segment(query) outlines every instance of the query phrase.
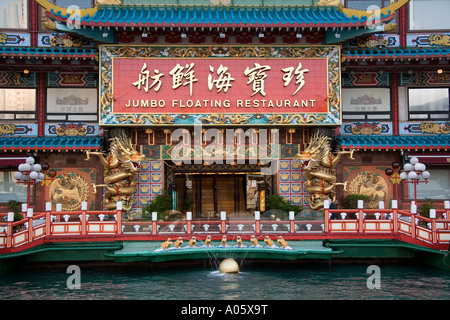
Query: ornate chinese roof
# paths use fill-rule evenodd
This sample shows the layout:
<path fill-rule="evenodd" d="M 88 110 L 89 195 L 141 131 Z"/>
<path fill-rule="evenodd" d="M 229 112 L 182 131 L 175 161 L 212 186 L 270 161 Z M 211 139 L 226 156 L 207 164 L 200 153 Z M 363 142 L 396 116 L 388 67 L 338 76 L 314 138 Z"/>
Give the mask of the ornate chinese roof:
<path fill-rule="evenodd" d="M 385 136 L 363 135 L 355 135 L 351 136 L 338 136 L 338 142 L 342 149 L 381 149 L 388 150 L 411 149 L 443 149 L 450 148 L 450 141 L 448 135 L 418 136 Z"/>
<path fill-rule="evenodd" d="M 10 151 L 15 150 L 73 150 L 100 149 L 103 142 L 103 138 L 98 136 L 83 137 L 77 136 L 49 137 L 47 136 L 41 136 L 37 137 L 0 137 L 0 149 L 6 149 Z"/>
<path fill-rule="evenodd" d="M 354 27 L 367 25 L 367 16 L 358 17 L 354 16 L 348 16 L 338 7 L 271 7 L 263 9 L 256 7 L 189 7 L 178 6 L 156 7 L 106 7 L 100 6 L 93 16 L 83 16 L 79 24 L 89 26 L 142 26 L 181 27 L 208 27 L 212 26 L 231 27 L 274 27 L 285 26 L 308 27 L 312 26 L 317 27 L 323 26 L 336 27 Z M 71 16 L 51 9 L 50 14 L 52 18 L 62 21 L 66 20 Z M 389 12 L 387 15 L 381 14 L 381 21 L 391 20 L 393 18 Z"/>
<path fill-rule="evenodd" d="M 261 1 L 245 1 L 243 5 L 233 5 L 193 4 L 162 4 L 165 2 L 144 1 L 146 4 L 123 4 L 105 5 L 98 1 L 96 7 L 74 11 L 54 5 L 47 0 L 36 0 L 46 11 L 48 17 L 57 22 L 56 29 L 79 33 L 88 32 L 97 28 L 111 27 L 166 28 L 196 28 L 201 27 L 242 28 L 332 28 L 346 28 L 363 29 L 358 32 L 372 33 L 377 31 L 384 25 L 395 17 L 395 12 L 410 0 L 399 0 L 380 10 L 369 11 L 344 8 L 339 1 L 329 1 L 321 0 L 314 2 L 310 1 L 304 2 L 298 1 L 299 5 L 283 4 L 283 2 L 269 5 Z M 93 29 L 83 29 L 89 26 Z M 307 2 L 309 5 L 300 5 Z M 107 42 L 111 39 L 102 39 Z M 155 4 L 147 4 L 151 2 Z"/>

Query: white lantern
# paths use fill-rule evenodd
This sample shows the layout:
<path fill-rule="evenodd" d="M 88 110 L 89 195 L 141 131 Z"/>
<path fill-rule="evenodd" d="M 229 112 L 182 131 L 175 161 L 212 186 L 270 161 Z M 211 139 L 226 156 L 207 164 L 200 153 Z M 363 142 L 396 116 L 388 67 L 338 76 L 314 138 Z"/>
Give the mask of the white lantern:
<path fill-rule="evenodd" d="M 427 167 L 423 164 L 421 163 L 417 163 L 414 165 L 414 169 L 417 171 L 424 171 L 426 168 Z"/>
<path fill-rule="evenodd" d="M 40 180 L 44 180 L 45 176 L 44 173 L 40 172 L 38 174 L 38 179 Z"/>
<path fill-rule="evenodd" d="M 26 159 L 26 163 L 32 165 L 35 163 L 35 159 L 33 157 L 29 157 Z"/>
<path fill-rule="evenodd" d="M 408 178 L 411 179 L 417 179 L 418 177 L 417 173 L 413 171 L 410 171 L 408 174 Z"/>
<path fill-rule="evenodd" d="M 31 165 L 28 163 L 24 163 L 19 170 L 23 172 L 24 171 L 29 172 L 27 171 L 31 171 Z"/>
<path fill-rule="evenodd" d="M 404 170 L 407 171 L 412 171 L 414 168 L 412 164 L 408 163 L 407 162 L 404 166 Z"/>
<path fill-rule="evenodd" d="M 419 162 L 418 158 L 417 157 L 413 157 L 410 159 L 410 163 L 414 165 Z"/>
<path fill-rule="evenodd" d="M 17 180 L 21 180 L 23 178 L 23 174 L 20 172 L 15 172 L 14 174 L 14 178 Z"/>
<path fill-rule="evenodd" d="M 430 173 L 427 171 L 423 171 L 421 175 L 422 175 L 422 178 L 427 179 L 431 178 L 430 177 Z"/>
<path fill-rule="evenodd" d="M 408 178 L 408 174 L 406 172 L 402 171 L 400 174 L 400 178 L 403 180 L 406 180 Z"/>
<path fill-rule="evenodd" d="M 42 170 L 42 166 L 39 164 L 33 164 L 32 166 L 32 170 L 38 172 Z"/>
<path fill-rule="evenodd" d="M 30 178 L 34 180 L 37 179 L 38 179 L 39 175 L 38 172 L 34 171 L 33 170 L 30 174 Z"/>

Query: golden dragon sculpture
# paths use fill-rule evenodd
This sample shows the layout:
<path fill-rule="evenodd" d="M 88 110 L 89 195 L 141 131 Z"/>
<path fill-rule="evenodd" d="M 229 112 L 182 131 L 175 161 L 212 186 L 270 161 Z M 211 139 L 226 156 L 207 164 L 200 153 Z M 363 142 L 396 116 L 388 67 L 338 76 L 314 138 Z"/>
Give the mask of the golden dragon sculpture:
<path fill-rule="evenodd" d="M 145 159 L 145 156 L 136 150 L 132 144 L 131 139 L 124 137 L 116 137 L 111 139 L 110 150 L 108 156 L 101 152 L 86 151 L 86 160 L 90 160 L 90 156 L 94 155 L 98 156 L 104 168 L 104 184 L 93 185 L 95 194 L 99 186 L 105 188 L 104 203 L 105 207 L 109 210 L 115 210 L 117 201 L 122 201 L 122 207 L 124 211 L 131 210 L 133 203 L 133 195 L 136 189 L 136 175 L 139 169 L 135 164 Z"/>
<path fill-rule="evenodd" d="M 320 134 L 316 134 L 311 137 L 311 139 L 305 150 L 296 155 L 296 159 L 302 163 L 302 167 L 305 173 L 305 181 L 304 188 L 311 194 L 305 199 L 312 209 L 317 210 L 323 209 L 324 201 L 331 196 L 334 202 L 336 197 L 335 188 L 336 185 L 343 185 L 346 191 L 346 183 L 336 183 L 336 166 L 343 154 L 350 154 L 350 159 L 354 159 L 353 154 L 354 150 L 348 151 L 339 151 L 334 154 L 331 150 L 330 142 L 331 138 Z"/>

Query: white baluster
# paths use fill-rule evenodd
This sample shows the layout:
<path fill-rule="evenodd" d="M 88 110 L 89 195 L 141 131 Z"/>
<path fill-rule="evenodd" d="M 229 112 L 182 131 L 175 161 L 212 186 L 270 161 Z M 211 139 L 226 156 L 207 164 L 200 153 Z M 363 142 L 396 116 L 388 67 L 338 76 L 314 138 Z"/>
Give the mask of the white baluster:
<path fill-rule="evenodd" d="M 134 225 L 135 232 L 139 232 L 140 226 L 141 225 Z"/>
<path fill-rule="evenodd" d="M 342 212 L 340 215 L 343 220 L 345 220 L 345 219 L 347 215 L 345 212 Z"/>
<path fill-rule="evenodd" d="M 306 224 L 307 231 L 310 231 L 312 227 L 312 224 Z"/>
<path fill-rule="evenodd" d="M 69 221 L 70 215 L 67 215 L 67 214 L 63 216 L 65 222 L 68 222 Z"/>
<path fill-rule="evenodd" d="M 98 216 L 100 221 L 104 221 L 105 215 L 103 214 L 101 214 Z"/>

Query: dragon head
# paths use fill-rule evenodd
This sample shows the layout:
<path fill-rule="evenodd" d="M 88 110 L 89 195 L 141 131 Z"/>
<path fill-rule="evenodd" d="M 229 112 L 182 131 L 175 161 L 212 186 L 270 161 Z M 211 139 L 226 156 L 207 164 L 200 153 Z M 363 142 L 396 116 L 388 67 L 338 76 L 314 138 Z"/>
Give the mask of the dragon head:
<path fill-rule="evenodd" d="M 145 160 L 145 155 L 136 150 L 132 143 L 130 138 L 125 137 L 116 137 L 112 138 L 111 151 L 120 161 L 123 164 L 131 164 L 134 168 L 134 164 Z"/>
<path fill-rule="evenodd" d="M 308 167 L 312 166 L 313 162 L 319 161 L 325 155 L 329 152 L 330 148 L 329 137 L 322 135 L 316 134 L 312 136 L 305 150 L 302 151 L 296 155 L 296 160 L 302 163 L 304 167 L 308 168 Z"/>

